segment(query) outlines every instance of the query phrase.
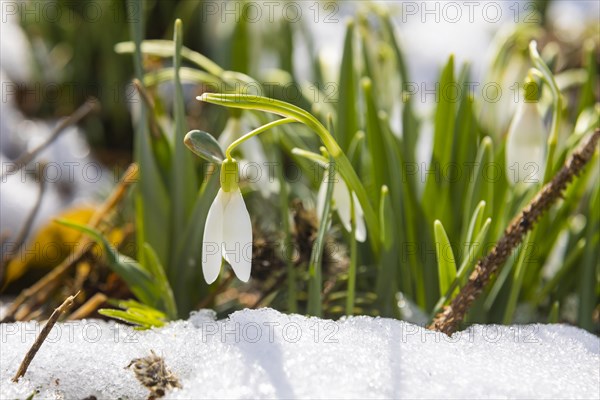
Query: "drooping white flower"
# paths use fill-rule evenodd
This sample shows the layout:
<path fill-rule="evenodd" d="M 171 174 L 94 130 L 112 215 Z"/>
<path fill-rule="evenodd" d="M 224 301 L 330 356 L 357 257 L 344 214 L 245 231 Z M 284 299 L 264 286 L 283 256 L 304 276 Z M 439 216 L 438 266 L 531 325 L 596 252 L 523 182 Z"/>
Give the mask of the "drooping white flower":
<path fill-rule="evenodd" d="M 529 86 L 536 84 L 530 81 L 525 88 L 526 96 L 519 105 L 509 127 L 506 142 L 506 170 L 508 182 L 514 185 L 521 183 L 532 185 L 540 182 L 544 170 L 546 134 L 542 117 L 538 109 L 536 94 L 537 88 Z"/>
<path fill-rule="evenodd" d="M 221 169 L 221 186 L 210 208 L 207 216 L 203 238 L 202 253 L 202 267 L 204 278 L 208 284 L 213 283 L 217 278 L 221 269 L 223 259 L 230 264 L 237 277 L 242 281 L 246 282 L 250 279 L 252 252 L 252 227 L 250 217 L 237 182 L 238 176 L 238 166 L 236 160 L 224 160 Z"/>
<path fill-rule="evenodd" d="M 353 205 L 355 218 L 355 237 L 357 241 L 362 242 L 366 240 L 367 233 L 363 215 L 363 211 L 357 198 L 354 192 L 351 193 L 344 180 L 336 173 L 334 180 L 332 197 L 333 204 L 344 227 L 348 232 L 351 232 L 351 204 Z M 324 175 L 323 181 L 319 189 L 317 200 L 317 209 L 318 217 L 321 218 L 325 205 L 327 190 L 327 184 L 329 177 L 328 172 L 326 168 Z"/>

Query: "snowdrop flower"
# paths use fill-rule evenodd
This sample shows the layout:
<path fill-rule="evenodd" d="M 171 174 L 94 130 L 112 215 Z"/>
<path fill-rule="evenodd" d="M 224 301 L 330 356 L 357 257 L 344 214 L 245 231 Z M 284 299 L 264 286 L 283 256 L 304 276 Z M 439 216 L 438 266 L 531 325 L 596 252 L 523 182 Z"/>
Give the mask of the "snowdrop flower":
<path fill-rule="evenodd" d="M 517 110 L 508 130 L 506 148 L 506 172 L 509 183 L 514 185 L 520 183 L 528 185 L 534 184 L 540 181 L 545 161 L 545 147 L 546 135 L 542 117 L 537 106 L 538 89 L 536 83 L 528 81 L 525 85 L 525 95 L 523 100 L 518 106 Z"/>
<path fill-rule="evenodd" d="M 246 282 L 250 279 L 252 251 L 252 229 L 250 217 L 238 185 L 238 163 L 232 159 L 225 159 L 221 167 L 221 187 L 209 210 L 205 226 L 202 251 L 203 251 L 202 268 L 205 280 L 209 284 L 213 283 L 217 278 L 221 269 L 223 259 L 230 264 L 237 277 L 242 281 Z"/>
<path fill-rule="evenodd" d="M 345 182 L 336 174 L 334 179 L 332 199 L 342 224 L 347 231 L 351 233 L 351 204 L 353 205 L 355 217 L 355 237 L 358 242 L 365 242 L 367 234 L 363 215 L 363 211 L 357 198 L 354 192 L 351 193 Z M 326 168 L 324 175 L 323 181 L 319 189 L 317 200 L 317 211 L 319 218 L 321 217 L 325 206 L 327 191 L 327 185 L 329 174 Z"/>

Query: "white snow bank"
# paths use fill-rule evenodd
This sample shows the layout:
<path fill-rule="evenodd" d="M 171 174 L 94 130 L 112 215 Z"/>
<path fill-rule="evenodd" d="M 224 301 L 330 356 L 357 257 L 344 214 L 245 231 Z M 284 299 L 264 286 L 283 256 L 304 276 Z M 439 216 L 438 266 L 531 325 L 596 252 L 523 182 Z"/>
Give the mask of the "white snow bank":
<path fill-rule="evenodd" d="M 212 312 L 206 311 L 195 314 L 187 321 L 174 322 L 163 328 L 150 331 L 135 331 L 123 325 L 91 320 L 56 325 L 18 385 L 10 381 L 24 355 L 41 329 L 37 323 L 4 324 L 0 326 L 1 341 L 0 360 L 0 398 L 25 398 L 38 388 L 41 392 L 33 398 L 83 398 L 94 395 L 98 398 L 144 398 L 149 392 L 138 383 L 131 369 L 124 369 L 132 359 L 148 356 L 151 350 L 164 357 L 167 365 L 179 378 L 183 387 L 167 393 L 167 398 L 504 398 L 598 398 L 600 394 L 600 339 L 584 331 L 564 325 L 478 326 L 456 334 L 450 338 L 401 321 L 366 317 L 353 317 L 338 322 L 281 313 L 271 309 L 237 311 L 227 320 L 215 321 Z"/>

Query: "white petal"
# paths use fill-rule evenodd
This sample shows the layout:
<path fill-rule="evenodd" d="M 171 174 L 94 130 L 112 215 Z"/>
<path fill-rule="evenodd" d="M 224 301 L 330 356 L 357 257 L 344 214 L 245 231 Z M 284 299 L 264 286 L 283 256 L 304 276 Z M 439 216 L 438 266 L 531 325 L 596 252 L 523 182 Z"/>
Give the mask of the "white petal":
<path fill-rule="evenodd" d="M 252 227 L 250 217 L 241 193 L 239 189 L 230 193 L 230 200 L 224 210 L 223 239 L 224 245 L 222 249 L 223 255 L 232 267 L 237 277 L 242 281 L 246 282 L 250 279 L 252 252 Z"/>
<path fill-rule="evenodd" d="M 539 181 L 543 172 L 545 161 L 545 137 L 546 137 L 544 125 L 536 103 L 528 103 L 524 102 L 520 104 L 511 124 L 507 135 L 506 152 L 506 160 L 507 176 L 509 183 L 514 184 L 521 182 L 528 184 L 533 184 Z"/>
<path fill-rule="evenodd" d="M 341 177 L 337 176 L 337 180 L 334 185 L 333 192 L 333 197 L 338 214 L 343 225 L 348 232 L 352 231 L 351 230 L 351 213 L 350 194 L 349 190 L 347 186 Z"/>
<path fill-rule="evenodd" d="M 325 206 L 326 197 L 327 193 L 327 184 L 328 183 L 324 182 L 320 184 L 319 190 L 317 196 L 317 205 L 316 209 L 317 215 L 319 221 L 322 217 Z"/>
<path fill-rule="evenodd" d="M 355 218 L 355 225 L 356 223 L 355 232 L 355 237 L 357 241 L 362 242 L 366 242 L 367 232 L 365 225 L 364 217 L 362 208 L 355 193 L 353 191 L 352 196 L 354 206 Z"/>
<path fill-rule="evenodd" d="M 209 284 L 213 283 L 218 277 L 221 267 L 222 262 L 221 255 L 221 247 L 223 240 L 223 215 L 225 202 L 227 201 L 227 194 L 220 189 L 209 210 L 207 217 L 203 236 L 202 251 L 202 269 L 205 280 Z"/>

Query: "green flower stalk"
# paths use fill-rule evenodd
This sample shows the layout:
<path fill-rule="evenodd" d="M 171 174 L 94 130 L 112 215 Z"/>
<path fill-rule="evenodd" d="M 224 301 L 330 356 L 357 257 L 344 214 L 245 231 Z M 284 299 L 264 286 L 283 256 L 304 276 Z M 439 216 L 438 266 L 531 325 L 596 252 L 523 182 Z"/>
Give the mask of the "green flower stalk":
<path fill-rule="evenodd" d="M 313 116 L 305 110 L 285 102 L 260 96 L 236 94 L 222 94 L 206 93 L 196 99 L 198 100 L 235 108 L 257 110 L 273 113 L 304 124 L 315 132 L 319 137 L 335 162 L 339 172 L 351 191 L 355 194 L 363 210 L 366 223 L 372 237 L 379 237 L 380 226 L 377 215 L 368 199 L 366 191 L 348 159 L 329 131 Z M 374 239 L 371 244 L 377 251 L 379 243 Z M 241 140 L 250 135 L 249 134 L 240 139 Z M 235 146 L 235 141 L 230 147 Z M 272 122 L 272 124 L 282 120 Z"/>

